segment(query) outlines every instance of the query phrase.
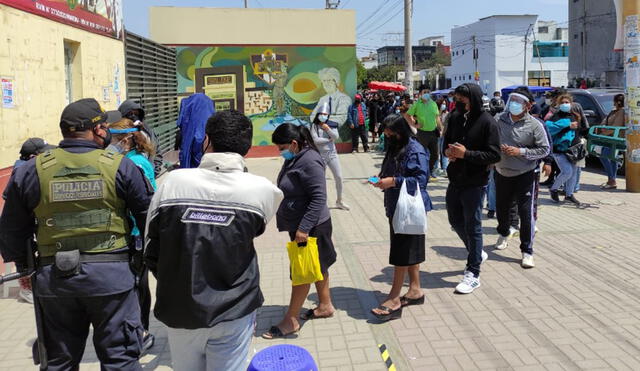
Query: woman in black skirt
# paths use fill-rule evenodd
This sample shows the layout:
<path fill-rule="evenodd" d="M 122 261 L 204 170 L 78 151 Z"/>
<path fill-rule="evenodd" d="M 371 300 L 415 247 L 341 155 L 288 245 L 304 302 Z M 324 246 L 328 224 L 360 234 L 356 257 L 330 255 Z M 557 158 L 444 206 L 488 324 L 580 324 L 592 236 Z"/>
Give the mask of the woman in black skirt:
<path fill-rule="evenodd" d="M 424 304 L 424 295 L 420 287 L 419 264 L 425 261 L 425 235 L 416 235 L 398 234 L 394 232 L 392 221 L 402 184 L 406 183 L 407 191 L 414 196 L 417 188 L 420 190 L 426 211 L 431 211 L 432 205 L 426 188 L 429 177 L 429 154 L 413 135 L 408 123 L 401 115 L 394 114 L 387 117 L 383 122 L 385 139 L 389 145 L 382 165 L 378 183 L 371 183 L 384 191 L 384 202 L 386 215 L 389 219 L 390 231 L 390 254 L 389 263 L 394 266 L 394 274 L 392 288 L 385 301 L 371 312 L 382 320 L 400 318 L 403 306 Z M 400 296 L 406 273 L 409 275 L 409 289 L 404 296 Z"/>
<path fill-rule="evenodd" d="M 327 204 L 327 198 L 324 162 L 314 143 L 312 136 L 307 128 L 288 123 L 284 123 L 275 130 L 272 136 L 272 142 L 277 145 L 285 161 L 278 177 L 277 184 L 284 194 L 284 198 L 279 207 L 276 216 L 278 230 L 288 232 L 291 241 L 296 241 L 299 245 L 307 242 L 308 237 L 317 237 L 319 261 L 324 280 L 315 283 L 319 301 L 318 306 L 299 315 L 310 288 L 309 284 L 293 286 L 289 307 L 282 321 L 261 336 L 267 339 L 279 338 L 297 332 L 300 327 L 298 316 L 303 320 L 331 317 L 335 312 L 330 295 L 328 269 L 336 260 L 337 255 L 331 238 L 332 234 L 331 218 Z"/>

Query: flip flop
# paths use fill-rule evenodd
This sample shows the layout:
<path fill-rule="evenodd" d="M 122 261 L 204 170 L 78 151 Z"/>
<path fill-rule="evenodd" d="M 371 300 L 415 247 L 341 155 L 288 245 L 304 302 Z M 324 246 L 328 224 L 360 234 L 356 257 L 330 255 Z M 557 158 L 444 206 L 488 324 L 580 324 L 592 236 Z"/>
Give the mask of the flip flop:
<path fill-rule="evenodd" d="M 617 185 L 611 185 L 609 184 L 605 183 L 601 185 L 600 188 L 606 190 L 617 189 Z"/>
<path fill-rule="evenodd" d="M 424 304 L 425 300 L 425 296 L 423 294 L 421 297 L 417 298 L 409 298 L 405 296 L 400 297 L 401 302 L 401 306 L 404 307 L 414 305 L 420 305 Z"/>
<path fill-rule="evenodd" d="M 375 312 L 372 309 L 372 313 L 380 320 L 383 321 L 387 321 L 401 318 L 402 314 L 402 310 L 403 308 L 401 305 L 398 309 L 394 310 L 388 307 L 383 305 L 379 305 L 376 309 L 387 312 L 386 314 L 379 314 Z"/>
<path fill-rule="evenodd" d="M 308 310 L 304 313 L 300 315 L 300 319 L 307 321 L 308 320 L 318 319 L 329 318 L 333 317 L 333 314 L 332 314 L 328 316 L 319 316 L 315 314 L 315 310 L 319 308 L 313 308 L 315 309 L 310 309 Z"/>
<path fill-rule="evenodd" d="M 281 329 L 280 328 L 276 326 L 272 326 L 269 330 L 269 331 L 262 334 L 262 338 L 271 340 L 269 339 L 283 338 L 287 336 L 291 335 L 299 331 L 300 330 L 295 330 L 291 332 L 287 333 L 283 333 Z"/>

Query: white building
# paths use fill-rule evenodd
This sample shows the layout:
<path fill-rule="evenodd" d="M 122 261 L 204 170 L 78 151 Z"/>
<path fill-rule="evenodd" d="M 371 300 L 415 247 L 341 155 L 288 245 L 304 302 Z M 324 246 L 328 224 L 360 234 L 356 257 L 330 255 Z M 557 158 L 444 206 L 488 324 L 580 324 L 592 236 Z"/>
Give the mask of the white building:
<path fill-rule="evenodd" d="M 377 53 L 372 52 L 368 55 L 370 56 L 365 56 L 360 59 L 361 63 L 363 64 L 364 68 L 368 70 L 369 69 L 374 68 L 378 66 L 378 60 Z"/>
<path fill-rule="evenodd" d="M 418 44 L 421 46 L 434 46 L 445 45 L 445 37 L 443 36 L 430 36 L 432 37 L 427 37 L 419 40 Z"/>
<path fill-rule="evenodd" d="M 537 40 L 538 24 L 537 15 L 494 15 L 465 26 L 453 28 L 451 32 L 451 48 L 452 66 L 447 71 L 447 78 L 451 79 L 452 87 L 471 82 L 478 83 L 488 95 L 507 86 L 518 85 L 567 86 L 568 61 L 567 40 L 538 42 L 534 49 L 534 40 Z M 528 35 L 527 40 L 525 55 L 525 35 Z M 477 51 L 474 58 L 474 46 Z"/>

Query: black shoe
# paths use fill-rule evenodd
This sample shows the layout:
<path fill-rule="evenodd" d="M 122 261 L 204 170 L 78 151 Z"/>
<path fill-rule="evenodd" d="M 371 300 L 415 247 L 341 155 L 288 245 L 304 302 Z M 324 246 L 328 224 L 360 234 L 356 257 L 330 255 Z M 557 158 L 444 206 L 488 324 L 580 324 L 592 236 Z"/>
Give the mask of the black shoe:
<path fill-rule="evenodd" d="M 489 218 L 490 219 L 495 218 L 495 211 L 493 210 L 488 210 L 487 214 L 487 218 Z"/>
<path fill-rule="evenodd" d="M 146 353 L 150 348 L 152 348 L 155 342 L 155 336 L 149 333 L 146 333 L 146 334 L 143 339 L 143 342 L 142 353 Z"/>
<path fill-rule="evenodd" d="M 378 313 L 372 311 L 372 313 L 376 316 L 378 320 L 383 321 L 388 321 L 401 318 L 402 314 L 403 307 L 401 306 L 397 309 L 396 310 L 392 310 L 391 308 L 381 305 L 376 308 L 382 311 L 388 312 L 385 314 L 376 314 Z"/>
<path fill-rule="evenodd" d="M 550 190 L 550 194 L 551 198 L 554 203 L 559 203 L 560 201 L 559 197 L 559 193 L 558 191 Z"/>
<path fill-rule="evenodd" d="M 565 201 L 571 202 L 572 203 L 576 205 L 576 206 L 580 206 L 582 204 L 572 195 L 570 196 L 565 197 Z"/>
<path fill-rule="evenodd" d="M 554 181 L 555 180 L 550 178 L 545 181 L 540 183 L 540 186 L 544 186 L 549 187 L 553 185 Z"/>
<path fill-rule="evenodd" d="M 365 153 L 369 152 L 369 148 L 365 148 L 364 151 Z"/>
<path fill-rule="evenodd" d="M 566 196 L 566 191 L 565 193 L 564 189 L 560 189 L 559 191 L 558 189 L 558 194 L 561 195 Z"/>

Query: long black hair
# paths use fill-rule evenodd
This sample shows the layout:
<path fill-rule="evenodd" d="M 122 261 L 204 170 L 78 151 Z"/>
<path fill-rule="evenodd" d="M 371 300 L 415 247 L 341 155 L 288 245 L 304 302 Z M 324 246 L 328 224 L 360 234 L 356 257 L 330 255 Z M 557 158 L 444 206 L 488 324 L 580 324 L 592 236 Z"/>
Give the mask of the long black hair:
<path fill-rule="evenodd" d="M 404 158 L 409 141 L 414 135 L 410 128 L 409 124 L 403 116 L 399 114 L 391 114 L 384 119 L 381 126 L 397 135 L 397 140 L 385 137 L 385 139 L 388 143 L 387 150 L 382 166 L 382 173 L 391 165 L 390 161 L 393 161 L 396 169 L 400 167 L 401 162 Z M 394 174 L 384 174 L 390 176 Z"/>
<path fill-rule="evenodd" d="M 272 142 L 277 145 L 290 144 L 294 140 L 298 143 L 300 148 L 309 147 L 314 150 L 318 151 L 310 132 L 309 129 L 302 125 L 297 125 L 290 123 L 283 123 L 276 128 L 272 135 Z"/>

